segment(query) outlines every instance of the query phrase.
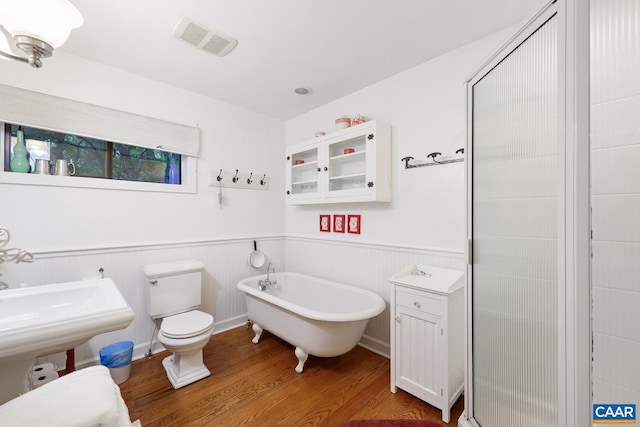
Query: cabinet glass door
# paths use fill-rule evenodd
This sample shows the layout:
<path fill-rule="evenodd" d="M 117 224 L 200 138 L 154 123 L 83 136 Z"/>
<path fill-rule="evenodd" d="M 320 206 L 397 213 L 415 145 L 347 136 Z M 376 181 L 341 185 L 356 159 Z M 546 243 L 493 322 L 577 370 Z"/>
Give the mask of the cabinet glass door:
<path fill-rule="evenodd" d="M 326 146 L 328 162 L 325 180 L 327 183 L 327 196 L 334 196 L 339 195 L 344 197 L 348 193 L 360 194 L 367 192 L 369 187 L 367 177 L 367 157 L 368 155 L 367 144 L 373 144 L 373 141 L 367 142 L 367 133 L 361 133 L 355 135 L 351 138 L 334 142 L 328 141 Z"/>
<path fill-rule="evenodd" d="M 296 198 L 317 197 L 321 190 L 320 186 L 319 177 L 320 168 L 319 161 L 319 148 L 317 145 L 291 153 L 288 157 L 288 168 L 290 175 L 289 183 L 290 181 L 289 196 Z"/>

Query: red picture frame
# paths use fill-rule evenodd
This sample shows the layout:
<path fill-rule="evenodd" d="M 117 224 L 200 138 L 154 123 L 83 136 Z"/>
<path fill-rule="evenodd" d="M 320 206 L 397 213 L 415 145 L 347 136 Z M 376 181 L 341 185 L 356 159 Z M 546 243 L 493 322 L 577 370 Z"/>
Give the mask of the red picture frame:
<path fill-rule="evenodd" d="M 361 215 L 348 215 L 347 218 L 346 228 L 347 226 L 347 232 L 353 234 L 360 234 L 361 228 Z"/>
<path fill-rule="evenodd" d="M 319 218 L 319 228 L 320 232 L 330 232 L 331 230 L 331 215 L 320 215 Z"/>
<path fill-rule="evenodd" d="M 345 231 L 346 226 L 345 219 L 345 215 L 333 215 L 333 231 L 339 233 L 344 233 Z"/>

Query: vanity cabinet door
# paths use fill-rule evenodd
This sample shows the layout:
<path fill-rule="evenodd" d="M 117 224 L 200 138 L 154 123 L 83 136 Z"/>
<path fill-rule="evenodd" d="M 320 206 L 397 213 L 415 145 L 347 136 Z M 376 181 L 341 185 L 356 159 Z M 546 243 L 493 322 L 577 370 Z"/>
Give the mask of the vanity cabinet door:
<path fill-rule="evenodd" d="M 441 318 L 403 307 L 397 306 L 396 315 L 396 353 L 395 357 L 396 379 L 396 385 L 406 391 L 437 407 L 442 408 L 443 395 L 442 378 L 443 373 L 441 359 L 443 352 L 443 345 L 444 333 Z"/>

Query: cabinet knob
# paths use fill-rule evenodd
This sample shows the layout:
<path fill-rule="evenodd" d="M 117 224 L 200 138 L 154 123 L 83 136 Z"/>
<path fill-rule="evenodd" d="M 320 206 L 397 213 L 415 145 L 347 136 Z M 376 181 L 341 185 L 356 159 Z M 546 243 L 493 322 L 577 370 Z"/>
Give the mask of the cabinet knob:
<path fill-rule="evenodd" d="M 328 167 L 325 166 L 324 169 L 324 171 L 328 171 Z"/>
<path fill-rule="evenodd" d="M 289 195 L 290 193 L 289 189 L 288 191 L 287 189 L 286 194 Z"/>
<path fill-rule="evenodd" d="M 397 315 L 395 319 L 397 323 L 400 323 L 401 322 L 401 318 L 398 316 Z"/>
<path fill-rule="evenodd" d="M 321 168 L 319 166 L 317 169 L 317 172 L 321 172 Z"/>
<path fill-rule="evenodd" d="M 153 285 L 157 285 L 158 283 L 158 281 L 154 279 L 153 280 L 149 280 L 149 284 Z"/>
<path fill-rule="evenodd" d="M 374 134 L 368 134 L 367 138 L 368 140 L 372 140 L 374 138 Z"/>
<path fill-rule="evenodd" d="M 290 160 L 292 158 L 289 156 L 287 156 L 286 160 Z"/>
<path fill-rule="evenodd" d="M 421 306 L 419 302 L 418 301 L 414 301 L 413 305 L 417 308 L 420 308 Z"/>

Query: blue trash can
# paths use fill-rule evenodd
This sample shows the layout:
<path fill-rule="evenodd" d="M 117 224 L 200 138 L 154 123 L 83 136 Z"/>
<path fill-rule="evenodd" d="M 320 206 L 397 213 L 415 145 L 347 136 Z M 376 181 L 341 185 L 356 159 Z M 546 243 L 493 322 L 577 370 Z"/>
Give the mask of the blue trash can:
<path fill-rule="evenodd" d="M 129 378 L 134 344 L 132 341 L 120 341 L 101 348 L 99 352 L 101 364 L 109 368 L 111 376 L 116 384 L 121 384 Z"/>

